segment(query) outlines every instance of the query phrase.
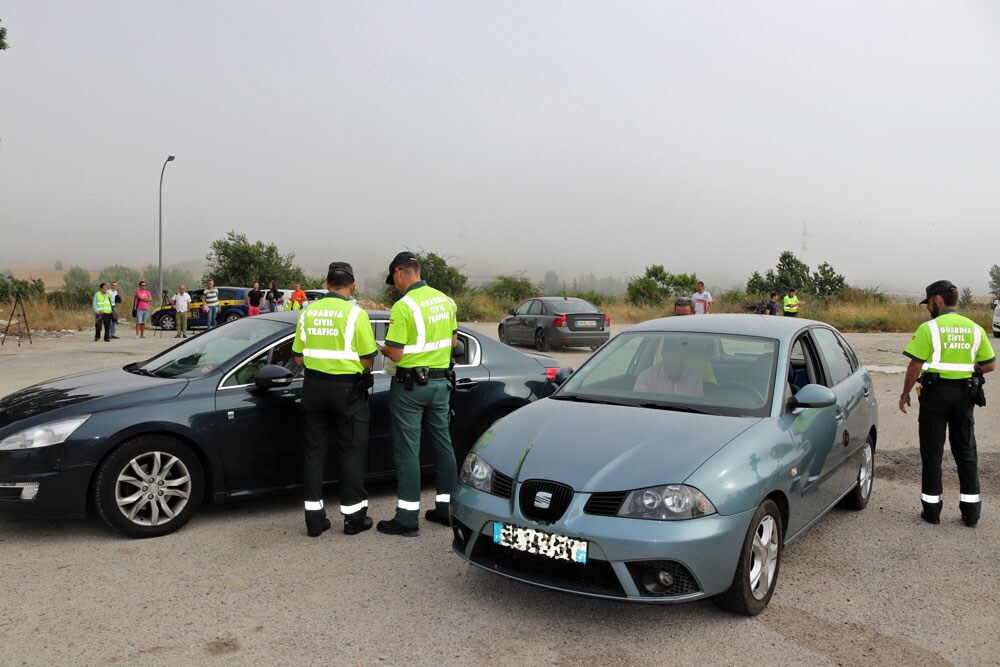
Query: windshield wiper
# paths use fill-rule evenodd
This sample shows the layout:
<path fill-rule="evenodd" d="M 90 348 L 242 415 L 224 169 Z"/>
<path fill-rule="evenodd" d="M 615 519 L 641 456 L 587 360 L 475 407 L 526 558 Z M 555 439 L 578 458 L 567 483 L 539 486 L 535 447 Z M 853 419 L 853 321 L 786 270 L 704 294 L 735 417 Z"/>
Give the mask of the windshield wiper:
<path fill-rule="evenodd" d="M 653 402 L 644 402 L 646 403 L 633 404 L 637 407 L 675 411 L 697 414 L 709 414 L 707 411 L 692 407 L 674 404 L 670 404 Z"/>
<path fill-rule="evenodd" d="M 153 372 L 141 367 L 136 366 L 129 370 L 129 372 L 150 377 L 155 377 L 159 378 L 160 376 Z"/>
<path fill-rule="evenodd" d="M 587 397 L 575 394 L 568 394 L 557 394 L 549 397 L 554 400 L 565 400 L 577 402 L 600 404 L 606 404 L 619 405 L 621 404 L 610 401 L 601 399 Z"/>

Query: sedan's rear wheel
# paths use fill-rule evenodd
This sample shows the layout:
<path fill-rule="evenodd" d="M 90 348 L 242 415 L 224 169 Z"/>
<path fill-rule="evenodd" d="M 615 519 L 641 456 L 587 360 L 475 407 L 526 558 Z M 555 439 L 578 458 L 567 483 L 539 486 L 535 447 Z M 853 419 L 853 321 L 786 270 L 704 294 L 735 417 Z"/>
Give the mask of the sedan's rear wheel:
<path fill-rule="evenodd" d="M 538 329 L 535 333 L 535 349 L 543 353 L 549 351 L 551 347 L 543 329 Z"/>
<path fill-rule="evenodd" d="M 159 318 L 158 325 L 160 329 L 169 330 L 174 330 L 177 324 L 175 316 L 172 314 L 164 314 Z"/>
<path fill-rule="evenodd" d="M 874 468 L 874 445 L 870 434 L 862 451 L 862 458 L 855 487 L 841 502 L 841 506 L 847 509 L 858 511 L 863 510 L 867 505 L 871 496 Z"/>
<path fill-rule="evenodd" d="M 94 503 L 101 518 L 111 527 L 127 536 L 142 538 L 166 535 L 182 527 L 196 511 L 204 492 L 204 478 L 201 463 L 190 447 L 171 438 L 155 435 L 137 437 L 118 448 L 100 467 L 94 489 Z"/>
<path fill-rule="evenodd" d="M 775 503 L 768 499 L 759 506 L 751 522 L 744 543 L 731 587 L 725 592 L 714 598 L 717 605 L 732 612 L 749 616 L 757 615 L 766 608 L 772 596 L 779 573 L 783 531 L 780 513 Z"/>

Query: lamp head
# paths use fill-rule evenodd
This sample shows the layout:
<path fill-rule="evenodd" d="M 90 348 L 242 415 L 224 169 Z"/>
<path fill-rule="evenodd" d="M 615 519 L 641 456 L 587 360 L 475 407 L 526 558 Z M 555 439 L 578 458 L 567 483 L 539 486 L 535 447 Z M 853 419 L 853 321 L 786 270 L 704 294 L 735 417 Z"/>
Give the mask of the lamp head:
<path fill-rule="evenodd" d="M 175 155 L 173 154 L 169 154 L 167 160 L 168 162 L 171 161 L 175 160 Z"/>

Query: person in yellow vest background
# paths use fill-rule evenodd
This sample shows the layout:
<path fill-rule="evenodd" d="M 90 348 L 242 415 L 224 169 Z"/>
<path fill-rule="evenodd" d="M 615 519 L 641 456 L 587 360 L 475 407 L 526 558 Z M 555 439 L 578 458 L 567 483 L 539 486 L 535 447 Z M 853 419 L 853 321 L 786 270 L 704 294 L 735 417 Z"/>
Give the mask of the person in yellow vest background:
<path fill-rule="evenodd" d="M 304 453 L 304 505 L 307 534 L 316 538 L 332 525 L 325 512 L 323 494 L 323 470 L 328 447 L 332 444 L 338 453 L 340 510 L 344 520 L 344 534 L 355 535 L 372 527 L 372 519 L 367 516 L 368 500 L 364 479 L 368 455 L 370 420 L 368 391 L 373 384 L 370 370 L 378 349 L 367 312 L 349 301 L 356 286 L 353 267 L 347 262 L 334 262 L 329 265 L 327 277 L 327 295 L 311 304 L 299 315 L 292 349 L 298 364 L 305 366 L 302 406 L 306 414 L 306 433 Z"/>
<path fill-rule="evenodd" d="M 95 342 L 100 341 L 102 326 L 104 331 L 103 340 L 110 343 L 110 329 L 113 304 L 111 295 L 108 289 L 108 283 L 102 282 L 94 296 L 92 305 L 95 315 Z"/>
<path fill-rule="evenodd" d="M 797 289 L 793 287 L 789 289 L 787 294 L 783 299 L 783 313 L 785 316 L 798 317 L 800 306 L 806 303 L 797 297 Z"/>
<path fill-rule="evenodd" d="M 993 371 L 996 365 L 995 353 L 983 328 L 957 312 L 958 289 L 951 281 L 939 280 L 926 287 L 925 306 L 933 319 L 920 325 L 903 352 L 910 360 L 906 372 L 899 407 L 904 414 L 911 405 L 910 392 L 919 379 L 920 385 L 917 391 L 920 406 L 918 424 L 919 443 L 922 466 L 921 497 L 922 509 L 921 516 L 927 523 L 938 524 L 943 505 L 942 460 L 946 430 L 956 463 L 960 486 L 959 507 L 964 524 L 973 528 L 981 517 L 981 502 L 973 412 L 975 405 L 984 406 L 983 374 Z"/>

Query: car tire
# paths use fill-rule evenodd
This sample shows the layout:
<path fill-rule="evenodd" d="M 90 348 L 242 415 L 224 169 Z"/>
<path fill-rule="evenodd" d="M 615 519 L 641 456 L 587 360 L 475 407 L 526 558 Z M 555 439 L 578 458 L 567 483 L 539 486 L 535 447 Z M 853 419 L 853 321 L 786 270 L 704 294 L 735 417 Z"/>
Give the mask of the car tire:
<path fill-rule="evenodd" d="M 233 322 L 242 318 L 242 315 L 237 312 L 230 312 L 223 318 L 223 323 L 229 323 Z"/>
<path fill-rule="evenodd" d="M 871 435 L 869 435 L 862 452 L 862 459 L 855 485 L 851 492 L 841 500 L 840 507 L 854 511 L 861 511 L 866 507 L 870 499 L 873 484 L 874 464 L 874 446 Z"/>
<path fill-rule="evenodd" d="M 590 345 L 589 348 L 592 352 L 596 352 L 601 346 L 602 345 Z"/>
<path fill-rule="evenodd" d="M 173 314 L 163 314 L 159 319 L 157 325 L 160 329 L 167 330 L 175 330 L 177 325 L 176 318 Z"/>
<path fill-rule="evenodd" d="M 540 352 L 546 352 L 550 351 L 551 347 L 543 329 L 537 329 L 534 338 L 536 350 Z"/>
<path fill-rule="evenodd" d="M 92 497 L 98 514 L 109 526 L 128 537 L 143 538 L 163 536 L 178 530 L 192 517 L 200 504 L 204 491 L 204 476 L 201 463 L 190 447 L 169 437 L 158 435 L 144 435 L 130 440 L 117 449 L 100 465 Z M 144 479 L 139 474 L 150 475 Z"/>
<path fill-rule="evenodd" d="M 510 345 L 510 342 L 507 333 L 506 327 L 502 325 L 498 327 L 498 338 L 500 342 L 506 345 Z"/>
<path fill-rule="evenodd" d="M 779 509 L 772 500 L 767 499 L 757 508 L 747 532 L 731 587 L 725 592 L 713 598 L 717 606 L 734 613 L 754 617 L 766 608 L 774 591 L 780 568 L 780 562 L 783 543 L 783 528 Z"/>

